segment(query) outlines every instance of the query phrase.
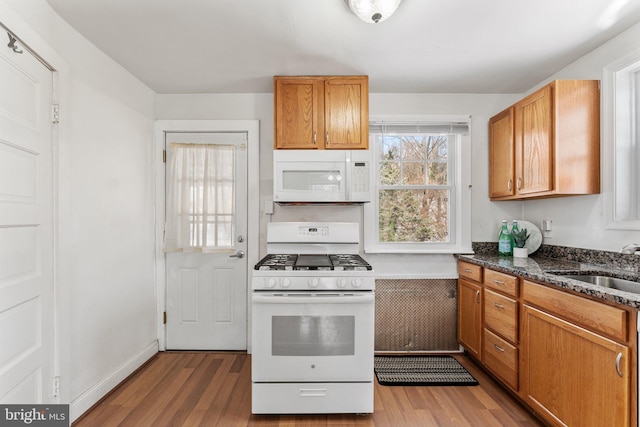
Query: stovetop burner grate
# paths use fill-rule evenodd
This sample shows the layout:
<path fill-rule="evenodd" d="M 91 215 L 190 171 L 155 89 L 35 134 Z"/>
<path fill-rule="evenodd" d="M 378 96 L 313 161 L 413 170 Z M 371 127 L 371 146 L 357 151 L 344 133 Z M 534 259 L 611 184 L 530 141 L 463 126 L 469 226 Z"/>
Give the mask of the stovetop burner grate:
<path fill-rule="evenodd" d="M 286 270 L 290 271 L 297 270 L 313 270 L 360 271 L 372 270 L 371 265 L 364 260 L 361 256 L 354 254 L 331 254 L 327 255 L 319 254 L 308 255 L 306 254 L 299 255 L 293 254 L 269 254 L 255 265 L 255 270 Z"/>

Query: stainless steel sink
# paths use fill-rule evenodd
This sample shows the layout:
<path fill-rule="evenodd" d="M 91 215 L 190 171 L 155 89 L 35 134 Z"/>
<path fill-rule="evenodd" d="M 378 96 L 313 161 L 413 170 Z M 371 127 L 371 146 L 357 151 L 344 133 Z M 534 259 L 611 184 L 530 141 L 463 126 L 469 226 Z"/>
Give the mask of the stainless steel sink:
<path fill-rule="evenodd" d="M 593 274 L 587 274 L 585 275 L 562 275 L 562 277 L 582 281 L 604 287 L 632 293 L 640 294 L 640 282 L 636 282 L 624 279 Z"/>

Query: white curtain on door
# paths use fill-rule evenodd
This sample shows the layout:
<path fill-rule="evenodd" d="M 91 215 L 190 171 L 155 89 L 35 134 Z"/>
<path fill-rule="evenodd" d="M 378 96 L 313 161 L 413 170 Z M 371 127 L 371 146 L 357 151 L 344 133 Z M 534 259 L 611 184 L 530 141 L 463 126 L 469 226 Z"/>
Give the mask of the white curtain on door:
<path fill-rule="evenodd" d="M 187 144 L 173 143 L 171 147 L 167 184 L 166 216 L 164 248 L 166 252 L 176 251 L 191 252 L 213 252 L 233 250 L 233 242 L 235 218 L 235 147 L 231 145 L 197 144 Z"/>

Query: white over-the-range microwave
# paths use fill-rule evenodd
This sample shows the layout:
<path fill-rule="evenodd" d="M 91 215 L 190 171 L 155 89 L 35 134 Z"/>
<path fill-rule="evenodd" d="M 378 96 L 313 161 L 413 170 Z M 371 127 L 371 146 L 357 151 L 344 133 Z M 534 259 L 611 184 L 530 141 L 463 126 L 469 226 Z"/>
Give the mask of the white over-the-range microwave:
<path fill-rule="evenodd" d="M 371 201 L 370 186 L 370 166 L 371 162 L 369 150 L 274 150 L 274 202 L 292 202 L 359 203 Z"/>

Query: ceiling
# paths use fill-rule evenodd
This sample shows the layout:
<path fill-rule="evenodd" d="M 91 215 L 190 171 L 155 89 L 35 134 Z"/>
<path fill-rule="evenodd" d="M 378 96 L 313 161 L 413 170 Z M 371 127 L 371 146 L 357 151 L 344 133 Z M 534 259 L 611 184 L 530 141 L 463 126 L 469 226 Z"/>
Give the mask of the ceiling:
<path fill-rule="evenodd" d="M 394 16 L 379 24 L 365 24 L 349 11 L 343 0 L 47 0 L 62 18 L 94 44 L 157 93 L 268 93 L 273 91 L 272 75 L 334 75 L 367 74 L 371 93 L 523 93 L 588 52 L 640 21 L 640 0 L 404 0 Z"/>

